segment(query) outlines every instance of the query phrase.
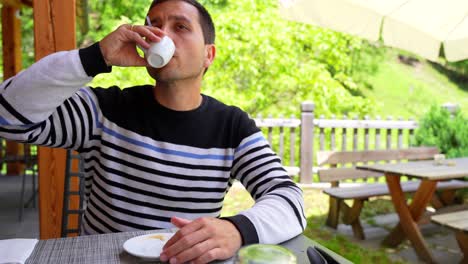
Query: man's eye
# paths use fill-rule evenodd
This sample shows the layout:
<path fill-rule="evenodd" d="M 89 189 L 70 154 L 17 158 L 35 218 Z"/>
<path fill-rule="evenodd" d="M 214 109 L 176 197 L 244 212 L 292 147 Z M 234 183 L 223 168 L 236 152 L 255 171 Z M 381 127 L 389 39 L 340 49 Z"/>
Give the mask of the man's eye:
<path fill-rule="evenodd" d="M 189 28 L 185 26 L 186 25 L 180 24 L 176 26 L 178 27 L 177 28 L 181 30 L 186 30 Z"/>

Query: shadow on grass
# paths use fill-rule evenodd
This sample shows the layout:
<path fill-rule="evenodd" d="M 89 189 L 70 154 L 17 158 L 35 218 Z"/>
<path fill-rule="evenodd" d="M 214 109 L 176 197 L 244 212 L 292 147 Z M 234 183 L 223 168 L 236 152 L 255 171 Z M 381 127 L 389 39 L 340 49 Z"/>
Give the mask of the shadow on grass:
<path fill-rule="evenodd" d="M 307 218 L 308 225 L 304 233 L 304 235 L 337 253 L 347 259 L 355 263 L 406 263 L 401 261 L 395 261 L 390 259 L 384 248 L 370 250 L 359 245 L 350 238 L 339 234 L 334 230 L 328 227 L 325 227 L 325 223 L 326 215 L 321 215 L 319 216 L 311 216 Z"/>
<path fill-rule="evenodd" d="M 431 62 L 429 61 L 430 65 L 436 70 L 442 74 L 443 74 L 453 82 L 457 84 L 458 87 L 462 90 L 466 92 L 468 92 L 468 75 L 459 72 L 453 69 L 451 69 L 437 63 Z"/>
<path fill-rule="evenodd" d="M 340 235 L 334 230 L 325 226 L 326 215 L 328 211 L 328 196 L 324 194 L 321 190 L 309 188 L 303 189 L 305 208 L 304 208 L 308 223 L 306 230 L 304 231 L 304 235 L 330 249 L 347 259 L 355 263 L 405 263 L 391 260 L 388 255 L 385 248 L 380 248 L 376 250 L 363 247 L 345 235 Z M 241 211 L 251 207 L 254 203 L 248 192 L 243 188 L 233 187 L 229 192 L 225 199 L 221 216 L 227 216 L 234 215 Z M 376 215 L 388 213 L 393 211 L 393 207 L 390 200 L 376 200 L 367 202 L 362 212 L 363 220 L 368 219 Z"/>

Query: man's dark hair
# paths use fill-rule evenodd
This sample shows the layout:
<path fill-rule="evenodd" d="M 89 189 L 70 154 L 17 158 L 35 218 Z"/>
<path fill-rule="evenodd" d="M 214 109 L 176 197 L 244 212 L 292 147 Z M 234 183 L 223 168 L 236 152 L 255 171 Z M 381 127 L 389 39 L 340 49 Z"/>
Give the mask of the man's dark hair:
<path fill-rule="evenodd" d="M 198 10 L 199 16 L 199 22 L 201 26 L 203 32 L 205 44 L 214 44 L 215 40 L 215 29 L 214 24 L 211 17 L 209 13 L 204 6 L 195 0 L 179 0 L 177 1 L 182 1 L 187 3 L 193 6 Z M 165 2 L 170 1 L 172 0 L 153 0 L 148 12 L 156 5 Z"/>

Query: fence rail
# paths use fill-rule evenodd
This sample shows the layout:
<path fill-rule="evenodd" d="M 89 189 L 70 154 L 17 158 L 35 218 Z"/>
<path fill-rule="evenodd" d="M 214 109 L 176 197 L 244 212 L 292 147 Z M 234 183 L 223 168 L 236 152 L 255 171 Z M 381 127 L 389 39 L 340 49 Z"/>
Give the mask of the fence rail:
<path fill-rule="evenodd" d="M 257 126 L 265 131 L 266 129 L 267 139 L 268 141 L 282 161 L 289 175 L 293 176 L 299 174 L 299 167 L 295 165 L 298 147 L 296 147 L 297 135 L 297 131 L 301 124 L 301 120 L 293 117 L 289 118 L 271 118 L 273 117 L 263 118 L 259 116 L 253 120 L 255 120 Z M 277 144 L 273 144 L 274 130 L 278 130 L 277 137 Z M 290 158 L 285 160 L 286 152 L 287 152 Z M 285 149 L 289 149 L 289 151 L 285 151 Z"/>
<path fill-rule="evenodd" d="M 361 120 L 356 118 L 350 119 L 345 116 L 341 119 L 333 117 L 327 119 L 322 116 L 316 119 L 314 115 L 315 104 L 305 101 L 301 106 L 301 115 L 300 119 L 294 117 L 288 118 L 264 118 L 260 117 L 254 118 L 257 125 L 267 136 L 268 141 L 281 159 L 290 174 L 299 175 L 301 183 L 311 183 L 317 167 L 314 167 L 314 152 L 328 150 L 354 150 L 400 149 L 410 147 L 414 132 L 418 127 L 418 123 L 413 120 L 394 119 L 389 116 L 385 121 L 379 117 L 372 119 L 367 117 Z M 296 160 L 297 151 L 299 149 L 299 160 Z M 297 131 L 301 132 L 297 138 Z M 289 134 L 289 139 L 285 139 Z"/>
<path fill-rule="evenodd" d="M 259 116 L 254 119 L 257 125 L 265 134 L 269 143 L 282 161 L 290 176 L 299 175 L 301 183 L 313 183 L 313 177 L 318 168 L 314 163 L 314 155 L 317 151 L 352 150 L 400 149 L 410 147 L 414 132 L 418 127 L 418 123 L 413 120 L 395 120 L 391 118 L 383 120 L 378 117 L 374 119 L 367 117 L 362 120 L 356 118 L 350 119 L 345 116 L 340 119 L 333 117 L 325 119 L 322 115 L 319 119 L 314 117 L 314 103 L 304 102 L 301 106 L 301 113 L 300 118 L 293 117 L 287 118 L 282 117 L 276 118 L 271 117 L 263 118 Z"/>

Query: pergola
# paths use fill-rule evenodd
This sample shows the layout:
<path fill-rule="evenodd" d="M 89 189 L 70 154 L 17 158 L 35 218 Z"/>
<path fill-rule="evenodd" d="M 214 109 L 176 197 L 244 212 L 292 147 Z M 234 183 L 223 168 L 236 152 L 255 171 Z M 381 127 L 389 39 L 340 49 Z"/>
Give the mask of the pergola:
<path fill-rule="evenodd" d="M 4 80 L 21 71 L 21 24 L 17 14 L 21 8 L 33 8 L 34 26 L 34 44 L 36 61 L 51 53 L 63 50 L 70 50 L 76 48 L 76 39 L 75 35 L 76 27 L 76 6 L 82 2 L 79 0 L 0 0 L 2 7 L 2 30 L 3 52 Z M 39 180 L 39 204 L 40 238 L 43 239 L 60 237 L 61 231 L 63 196 L 66 151 L 62 149 L 55 149 L 40 147 L 38 152 Z M 16 144 L 9 143 L 8 151 L 13 152 L 19 151 Z M 70 219 L 70 225 L 76 225 L 78 219 Z"/>

